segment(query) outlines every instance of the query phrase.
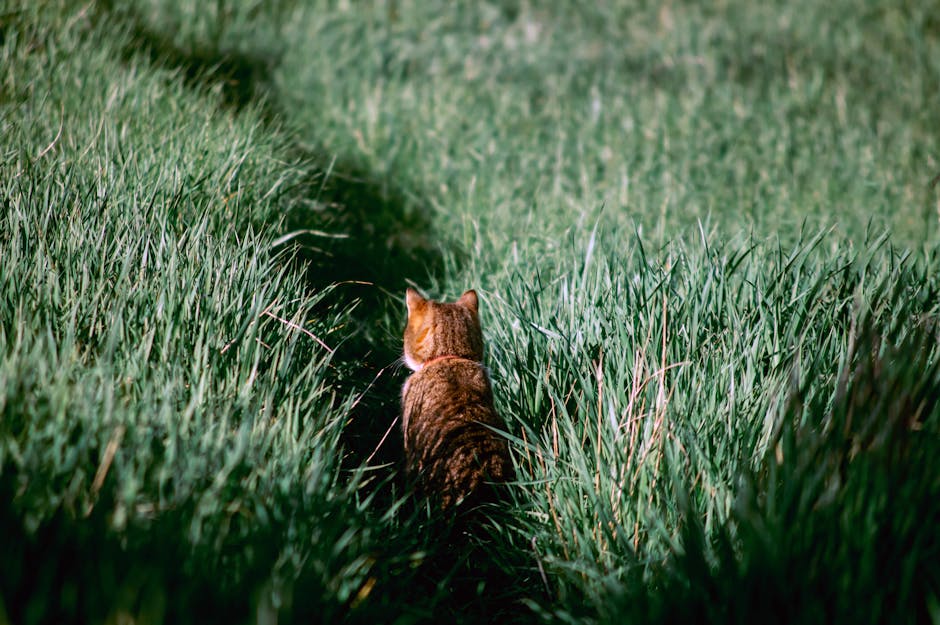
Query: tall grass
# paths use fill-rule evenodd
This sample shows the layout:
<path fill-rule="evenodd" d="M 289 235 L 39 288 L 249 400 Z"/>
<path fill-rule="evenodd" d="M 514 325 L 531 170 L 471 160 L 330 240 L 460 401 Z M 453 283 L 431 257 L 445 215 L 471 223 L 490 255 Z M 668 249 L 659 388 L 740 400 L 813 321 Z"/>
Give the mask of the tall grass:
<path fill-rule="evenodd" d="M 517 455 L 529 506 L 518 531 L 535 538 L 542 566 L 555 571 L 550 596 L 558 618 L 580 620 L 597 613 L 601 622 L 699 620 L 749 622 L 766 617 L 784 622 L 824 620 L 878 622 L 888 618 L 925 618 L 924 598 L 935 592 L 932 556 L 936 549 L 936 497 L 937 285 L 929 264 L 918 266 L 875 243 L 863 254 L 818 254 L 819 236 L 789 251 L 758 246 L 745 251 L 674 245 L 660 261 L 649 261 L 637 240 L 632 245 L 634 275 L 618 280 L 622 257 L 597 254 L 606 241 L 575 235 L 559 265 L 540 263 L 528 274 L 512 268 L 514 286 L 490 300 L 495 318 L 509 320 L 491 331 L 493 373 L 504 412 L 518 419 Z M 861 578 L 849 562 L 866 561 L 869 568 Z M 888 502 L 893 488 L 901 488 L 898 510 Z M 909 570 L 907 580 L 885 576 L 886 571 Z M 837 551 L 832 561 L 817 556 L 816 549 Z M 763 591 L 757 598 L 740 592 L 751 585 Z M 884 544 L 911 545 L 887 554 Z"/>
<path fill-rule="evenodd" d="M 56 621 L 653 622 L 940 622 L 940 394 L 936 190 L 940 28 L 929 2 L 874 7 L 861 2 L 769 4 L 616 3 L 595 8 L 508 2 L 450 8 L 438 3 L 200 3 L 183 0 L 16 3 L 0 11 L 0 518 L 7 546 L 0 578 L 0 620 L 29 623 Z M 473 286 L 480 291 L 489 367 L 519 475 L 512 502 L 468 536 L 410 497 L 397 471 L 401 292 L 407 283 L 446 297 Z"/>

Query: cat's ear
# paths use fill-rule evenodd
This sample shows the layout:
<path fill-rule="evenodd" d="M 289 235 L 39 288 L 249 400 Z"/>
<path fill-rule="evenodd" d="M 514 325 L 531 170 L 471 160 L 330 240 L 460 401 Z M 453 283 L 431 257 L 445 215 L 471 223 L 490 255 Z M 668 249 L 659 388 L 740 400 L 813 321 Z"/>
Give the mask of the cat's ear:
<path fill-rule="evenodd" d="M 417 310 L 424 307 L 427 302 L 415 289 L 409 287 L 406 291 L 406 305 L 409 314 L 412 314 Z"/>
<path fill-rule="evenodd" d="M 457 301 L 458 304 L 466 308 L 475 314 L 478 314 L 478 297 L 476 292 L 472 289 L 463 293 L 463 294 Z"/>

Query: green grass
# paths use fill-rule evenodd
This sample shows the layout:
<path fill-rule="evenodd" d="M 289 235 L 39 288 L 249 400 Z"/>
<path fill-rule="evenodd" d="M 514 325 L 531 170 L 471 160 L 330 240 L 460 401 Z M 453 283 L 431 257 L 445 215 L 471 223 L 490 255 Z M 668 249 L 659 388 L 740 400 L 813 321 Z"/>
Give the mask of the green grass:
<path fill-rule="evenodd" d="M 596 8 L 494 1 L 455 8 L 436 2 L 45 1 L 4 4 L 0 14 L 0 523 L 6 545 L 0 582 L 0 622 L 591 622 L 940 622 L 940 190 L 929 185 L 940 170 L 940 20 L 931 2 L 746 3 L 621 3 Z M 409 496 L 399 472 L 398 400 L 404 286 L 451 298 L 471 286 L 480 291 L 489 367 L 519 475 L 511 502 L 468 537 Z"/>

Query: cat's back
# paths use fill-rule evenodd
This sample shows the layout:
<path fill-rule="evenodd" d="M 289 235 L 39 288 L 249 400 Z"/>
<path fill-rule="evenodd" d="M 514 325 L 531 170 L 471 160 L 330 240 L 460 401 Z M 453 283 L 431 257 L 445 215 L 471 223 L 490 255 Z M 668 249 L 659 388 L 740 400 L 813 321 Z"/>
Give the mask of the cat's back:
<path fill-rule="evenodd" d="M 515 477 L 506 440 L 496 431 L 504 429 L 504 424 L 494 407 L 492 389 L 487 371 L 482 362 L 482 340 L 476 308 L 476 294 L 469 290 L 455 305 L 430 302 L 408 291 L 409 318 L 405 333 L 405 361 L 414 371 L 405 384 L 402 395 L 404 444 L 407 470 L 424 491 L 440 496 L 445 507 L 464 498 L 487 499 L 493 483 L 509 481 Z"/>
<path fill-rule="evenodd" d="M 469 412 L 485 414 L 492 412 L 493 416 L 486 421 L 497 419 L 492 406 L 493 399 L 491 386 L 486 370 L 482 364 L 464 359 L 449 359 L 426 367 L 412 374 L 406 383 L 403 395 L 406 410 L 429 418 L 449 416 L 460 418 L 469 416 Z"/>

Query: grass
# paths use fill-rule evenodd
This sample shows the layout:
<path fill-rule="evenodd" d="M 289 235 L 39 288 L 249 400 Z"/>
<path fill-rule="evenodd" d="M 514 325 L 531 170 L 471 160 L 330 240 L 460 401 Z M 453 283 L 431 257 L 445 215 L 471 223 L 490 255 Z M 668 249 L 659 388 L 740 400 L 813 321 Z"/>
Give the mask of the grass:
<path fill-rule="evenodd" d="M 437 3 L 217 2 L 146 0 L 130 2 L 14 2 L 0 11 L 0 522 L 8 544 L 0 577 L 0 620 L 12 622 L 690 622 L 940 622 L 940 377 L 938 209 L 936 131 L 940 124 L 940 24 L 930 2 L 744 3 L 618 3 L 591 9 L 501 1 L 454 8 Z M 398 473 L 400 448 L 396 427 L 403 288 L 410 283 L 437 297 L 480 290 L 489 368 L 518 471 L 512 503 L 467 537 L 409 496 Z"/>

